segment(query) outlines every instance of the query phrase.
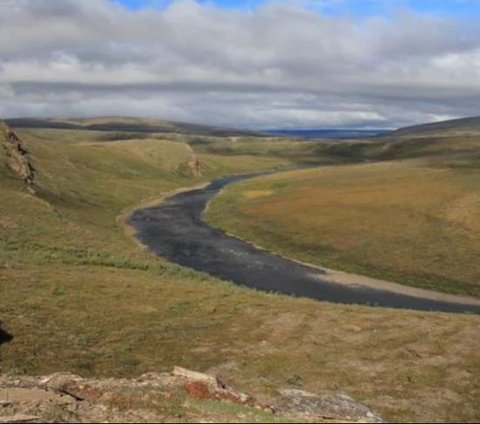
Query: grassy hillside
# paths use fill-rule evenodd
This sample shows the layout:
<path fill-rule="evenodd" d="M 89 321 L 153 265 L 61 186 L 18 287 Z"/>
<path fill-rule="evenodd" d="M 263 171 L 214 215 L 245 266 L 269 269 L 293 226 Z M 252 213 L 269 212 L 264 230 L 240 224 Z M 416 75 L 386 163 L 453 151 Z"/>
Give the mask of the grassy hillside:
<path fill-rule="evenodd" d="M 218 155 L 224 157 L 243 155 L 250 156 L 272 157 L 309 166 L 320 164 L 353 163 L 377 160 L 386 160 L 433 156 L 443 157 L 448 156 L 461 161 L 465 156 L 470 160 L 474 157 L 480 162 L 480 139 L 474 129 L 476 118 L 469 119 L 436 124 L 406 128 L 366 140 L 300 140 L 286 137 L 264 136 L 259 137 L 254 134 L 242 131 L 149 119 L 118 117 L 84 119 L 14 119 L 7 121 L 23 129 L 33 128 L 36 134 L 45 138 L 57 139 L 62 138 L 79 141 L 83 139 L 89 140 L 106 141 L 148 139 L 167 140 L 189 144 L 199 153 Z"/>
<path fill-rule="evenodd" d="M 448 160 L 462 164 L 468 163 L 469 166 L 480 166 L 480 118 L 466 118 L 462 119 L 415 126 L 400 129 L 386 134 L 368 139 L 336 142 L 313 142 L 310 152 L 310 157 L 326 157 L 331 158 L 333 162 L 354 162 L 416 158 L 435 157 L 443 161 Z"/>
<path fill-rule="evenodd" d="M 395 138 L 391 137 L 385 139 L 381 148 L 369 151 L 368 153 L 373 153 L 373 159 L 387 160 L 403 158 L 437 157 L 440 161 L 448 161 L 454 164 L 456 163 L 478 168 L 480 165 L 480 136 L 453 136 L 451 137 L 399 137 Z"/>
<path fill-rule="evenodd" d="M 259 139 L 244 137 L 235 137 L 220 140 L 217 138 L 203 138 L 197 137 L 189 140 L 190 145 L 197 151 L 201 153 L 234 157 L 240 154 L 256 157 L 274 157 L 280 159 L 292 161 L 299 165 L 313 165 L 338 162 L 339 160 L 343 161 L 343 158 L 337 158 L 335 154 L 329 154 L 329 150 L 335 143 L 326 141 L 317 142 L 305 141 L 296 141 L 288 138 L 274 137 L 266 137 Z"/>
<path fill-rule="evenodd" d="M 114 219 L 124 208 L 134 205 L 144 199 L 159 197 L 164 193 L 180 187 L 194 185 L 225 173 L 242 172 L 285 165 L 287 162 L 265 158 L 252 158 L 228 163 L 222 158 L 207 157 L 204 164 L 200 155 L 204 176 L 199 179 L 195 178 L 189 166 L 192 154 L 190 147 L 183 143 L 153 139 L 130 140 L 105 143 L 86 139 L 83 133 L 80 139 L 68 132 L 56 139 L 42 132 L 18 131 L 31 155 L 33 165 L 38 171 L 37 183 L 40 188 L 40 197 L 25 196 L 20 185 L 2 166 L 3 176 L 0 207 L 3 214 L 3 219 L 12 223 L 2 233 L 3 243 L 10 243 L 41 245 L 40 251 L 59 249 L 58 255 L 71 255 L 75 259 L 78 249 L 91 255 L 103 255 L 102 249 L 111 253 L 111 245 L 118 252 L 135 252 L 129 240 L 124 238 Z M 68 237 L 68 249 L 63 249 L 65 237 Z M 63 229 L 52 234 L 51 228 Z M 30 211 L 35 212 L 34 220 Z"/>
<path fill-rule="evenodd" d="M 103 142 L 97 132 L 58 130 L 19 130 L 36 170 L 39 195 L 33 196 L 6 168 L 4 150 L 0 147 L 0 317 L 3 329 L 13 336 L 13 340 L 0 346 L 0 372 L 35 374 L 70 371 L 83 375 L 136 376 L 146 371 L 170 370 L 174 364 L 201 371 L 210 369 L 235 386 L 266 399 L 278 388 L 291 387 L 314 391 L 339 391 L 348 393 L 382 413 L 389 420 L 478 420 L 480 391 L 480 341 L 477 336 L 480 317 L 335 305 L 254 292 L 171 264 L 142 251 L 117 222 L 118 215 L 146 199 L 157 198 L 171 190 L 200 183 L 221 174 L 292 165 L 290 161 L 276 155 L 198 153 L 204 175 L 196 179 L 188 165 L 192 153 L 188 144 L 158 138 Z M 182 422 L 181 407 L 174 416 Z"/>
<path fill-rule="evenodd" d="M 276 251 L 323 266 L 355 272 L 424 288 L 480 296 L 480 219 L 480 169 L 454 166 L 437 161 L 409 160 L 289 172 L 250 181 L 231 187 L 210 206 L 208 217 L 210 221 L 228 230 Z"/>
<path fill-rule="evenodd" d="M 326 156 L 333 159 L 333 162 L 360 162 L 392 160 L 414 158 L 436 158 L 443 163 L 447 161 L 456 164 L 476 167 L 480 167 L 480 136 L 452 136 L 448 137 L 438 136 L 400 136 L 388 135 L 369 140 L 329 143 L 315 143 L 313 151 L 314 155 L 318 157 Z"/>

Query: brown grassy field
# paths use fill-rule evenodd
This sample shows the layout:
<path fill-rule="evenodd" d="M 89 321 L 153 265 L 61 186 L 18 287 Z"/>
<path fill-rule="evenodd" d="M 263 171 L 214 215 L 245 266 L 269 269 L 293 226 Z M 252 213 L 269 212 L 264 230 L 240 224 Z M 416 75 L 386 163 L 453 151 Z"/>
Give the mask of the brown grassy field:
<path fill-rule="evenodd" d="M 433 313 L 426 313 L 337 305 L 257 293 L 160 263 L 148 270 L 137 270 L 105 265 L 66 265 L 53 261 L 49 264 L 26 264 L 2 270 L 0 283 L 2 303 L 1 314 L 7 329 L 16 338 L 1 348 L 1 372 L 39 374 L 67 370 L 84 375 L 111 376 L 135 376 L 147 371 L 169 371 L 174 364 L 201 371 L 210 370 L 237 387 L 267 400 L 277 388 L 294 387 L 316 392 L 329 391 L 346 392 L 377 410 L 389 420 L 416 421 L 479 420 L 478 401 L 480 397 L 480 342 L 478 336 L 480 317 Z"/>
<path fill-rule="evenodd" d="M 439 161 L 409 160 L 360 165 L 353 165 L 283 173 L 239 184 L 230 188 L 212 203 L 208 213 L 209 220 L 227 230 L 275 251 L 319 265 L 358 273 L 420 287 L 454 293 L 480 296 L 480 175 L 479 169 L 447 166 Z"/>
<path fill-rule="evenodd" d="M 200 183 L 221 174 L 292 165 L 279 157 L 247 155 L 200 155 L 206 171 L 202 178 L 194 178 L 186 164 L 191 153 L 185 144 L 159 140 L 138 140 L 98 144 L 97 133 L 53 131 L 19 131 L 32 155 L 43 197 L 33 196 L 4 167 L 4 150 L 0 149 L 0 315 L 4 328 L 14 339 L 0 346 L 0 373 L 39 374 L 65 371 L 98 376 L 136 376 L 146 371 L 169 371 L 174 364 L 201 371 L 210 370 L 238 388 L 266 400 L 277 388 L 292 387 L 313 391 L 338 391 L 347 393 L 377 410 L 391 421 L 478 421 L 480 417 L 480 341 L 477 336 L 480 320 L 478 316 L 414 312 L 353 306 L 344 306 L 255 292 L 173 265 L 140 249 L 115 221 L 119 213 L 150 198 L 160 197 L 171 190 Z M 223 414 L 224 419 L 234 416 L 221 404 L 217 403 Z M 182 422 L 181 407 L 176 419 Z M 277 185 L 274 190 L 289 190 Z"/>

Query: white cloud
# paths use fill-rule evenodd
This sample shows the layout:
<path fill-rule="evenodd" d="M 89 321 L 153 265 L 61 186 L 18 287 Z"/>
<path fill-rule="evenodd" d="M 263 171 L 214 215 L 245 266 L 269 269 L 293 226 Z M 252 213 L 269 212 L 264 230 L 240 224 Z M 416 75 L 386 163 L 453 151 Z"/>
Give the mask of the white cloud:
<path fill-rule="evenodd" d="M 437 116 L 477 115 L 480 98 L 480 30 L 472 23 L 422 16 L 403 11 L 394 19 L 371 18 L 361 21 L 325 16 L 295 2 L 271 2 L 250 12 L 215 8 L 211 5 L 200 5 L 193 0 L 178 0 L 165 10 L 130 11 L 106 0 L 3 0 L 0 4 L 0 114 L 7 117 L 27 115 L 69 115 L 76 116 L 117 114 L 150 116 L 233 126 L 259 127 L 376 125 L 393 126 L 425 121 Z"/>

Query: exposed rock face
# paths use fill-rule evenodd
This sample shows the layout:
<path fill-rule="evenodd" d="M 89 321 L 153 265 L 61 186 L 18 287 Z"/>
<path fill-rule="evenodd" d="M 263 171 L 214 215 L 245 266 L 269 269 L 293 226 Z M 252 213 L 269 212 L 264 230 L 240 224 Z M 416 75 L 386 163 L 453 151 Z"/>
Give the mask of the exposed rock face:
<path fill-rule="evenodd" d="M 8 167 L 16 177 L 24 182 L 31 193 L 36 193 L 35 182 L 36 172 L 30 160 L 28 152 L 18 137 L 7 125 L 0 121 L 0 138 L 3 142 L 4 148 L 6 152 L 6 164 Z"/>
<path fill-rule="evenodd" d="M 222 383 L 217 377 L 176 367 L 172 373 L 147 373 L 135 379 L 85 379 L 69 373 L 59 373 L 44 377 L 22 377 L 0 376 L 0 422 L 126 422 L 203 421 L 212 422 L 224 420 L 235 422 L 248 420 L 249 414 L 277 414 L 279 420 L 287 418 L 302 422 L 382 422 L 381 418 L 362 405 L 345 395 L 336 395 L 320 396 L 297 390 L 283 390 L 273 405 L 260 402 L 250 395 L 238 392 Z M 189 409 L 193 397 L 197 402 L 214 401 L 238 405 L 226 415 L 218 415 L 219 408 L 207 409 L 212 405 L 207 403 L 204 410 L 198 403 Z M 181 416 L 176 412 L 180 407 L 183 412 Z M 261 415 L 254 420 L 263 420 Z M 230 411 L 224 407 L 221 411 Z M 199 407 L 202 411 L 199 416 Z"/>

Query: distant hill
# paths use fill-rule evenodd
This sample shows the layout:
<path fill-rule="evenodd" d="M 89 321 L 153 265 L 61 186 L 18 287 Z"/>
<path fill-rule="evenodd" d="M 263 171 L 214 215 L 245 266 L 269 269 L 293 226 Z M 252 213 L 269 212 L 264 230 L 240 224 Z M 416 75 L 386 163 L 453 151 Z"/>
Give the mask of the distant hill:
<path fill-rule="evenodd" d="M 387 135 L 392 136 L 397 136 L 404 137 L 402 136 L 415 137 L 428 137 L 457 136 L 480 135 L 480 117 L 470 117 L 468 118 L 464 118 L 445 121 L 425 124 L 401 128 Z"/>
<path fill-rule="evenodd" d="M 320 146 L 316 149 L 322 154 L 326 154 L 353 161 L 366 160 L 374 161 L 413 158 L 423 158 L 427 157 L 450 161 L 456 165 L 478 169 L 480 165 L 480 117 L 473 117 L 413 126 L 403 128 L 363 140 L 345 140 L 339 143 L 332 143 L 325 147 Z"/>
<path fill-rule="evenodd" d="M 480 117 L 471 117 L 413 126 L 402 128 L 379 137 L 375 146 L 367 146 L 372 157 L 376 159 L 396 159 L 418 157 L 442 157 L 457 161 L 461 159 L 465 163 L 478 168 L 480 164 Z"/>
<path fill-rule="evenodd" d="M 261 134 L 250 131 L 195 124 L 177 122 L 155 119 L 149 119 L 125 117 L 102 117 L 100 118 L 72 119 L 66 118 L 47 118 L 43 119 L 33 118 L 25 118 L 7 119 L 6 121 L 11 127 L 18 128 L 38 128 L 61 129 L 84 130 L 111 131 L 118 131 L 144 133 L 173 133 L 218 136 L 261 136 Z"/>

